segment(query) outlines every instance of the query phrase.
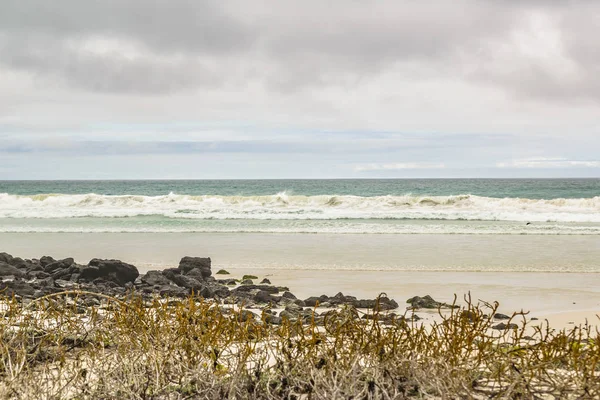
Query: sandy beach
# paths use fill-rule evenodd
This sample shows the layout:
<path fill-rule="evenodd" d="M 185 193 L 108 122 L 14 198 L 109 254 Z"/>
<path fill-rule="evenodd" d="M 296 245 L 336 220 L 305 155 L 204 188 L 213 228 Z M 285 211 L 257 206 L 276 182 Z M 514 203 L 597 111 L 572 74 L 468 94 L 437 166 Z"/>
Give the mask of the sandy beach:
<path fill-rule="evenodd" d="M 12 254 L 30 258 L 48 254 L 58 258 L 71 256 L 83 264 L 95 257 L 120 259 L 135 264 L 142 273 L 152 269 L 162 269 L 174 266 L 184 255 L 211 256 L 215 271 L 223 267 L 236 276 L 251 273 L 269 278 L 272 282 L 289 287 L 300 298 L 325 294 L 331 296 L 339 292 L 361 298 L 372 298 L 383 291 L 402 306 L 409 297 L 428 294 L 442 302 L 452 302 L 456 294 L 459 304 L 463 304 L 463 296 L 470 292 L 474 301 L 500 302 L 499 312 L 508 314 L 521 310 L 530 312 L 529 316 L 548 320 L 558 327 L 566 327 L 570 322 L 583 323 L 586 318 L 591 321 L 600 310 L 600 267 L 593 261 L 600 259 L 600 245 L 595 237 L 451 235 L 382 235 L 232 234 L 112 234 L 39 233 L 18 234 L 0 234 L 4 250 Z"/>

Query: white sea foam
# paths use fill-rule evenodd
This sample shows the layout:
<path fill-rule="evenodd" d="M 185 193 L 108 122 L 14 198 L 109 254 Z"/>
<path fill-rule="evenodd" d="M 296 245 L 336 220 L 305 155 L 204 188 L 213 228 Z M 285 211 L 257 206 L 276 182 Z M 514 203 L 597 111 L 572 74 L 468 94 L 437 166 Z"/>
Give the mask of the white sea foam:
<path fill-rule="evenodd" d="M 112 196 L 92 194 L 73 195 L 51 194 L 24 196 L 0 194 L 0 218 L 25 218 L 128 217 L 154 215 L 177 219 L 237 219 L 260 220 L 329 220 L 352 219 L 408 219 L 561 222 L 600 222 L 600 196 L 581 199 L 557 199 L 491 198 L 472 195 L 438 196 L 384 196 L 370 197 L 329 195 L 311 196 L 295 196 L 283 192 L 268 196 L 197 196 L 170 194 L 162 196 L 146 196 L 132 195 Z"/>

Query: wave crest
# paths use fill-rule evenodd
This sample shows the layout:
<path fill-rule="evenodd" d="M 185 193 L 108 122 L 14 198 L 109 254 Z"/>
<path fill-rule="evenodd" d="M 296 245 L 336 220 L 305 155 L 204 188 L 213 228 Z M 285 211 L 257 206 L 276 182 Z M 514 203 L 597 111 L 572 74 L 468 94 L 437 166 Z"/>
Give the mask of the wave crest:
<path fill-rule="evenodd" d="M 426 219 L 449 220 L 530 221 L 571 222 L 600 222 L 600 195 L 592 198 L 542 200 L 521 198 L 493 198 L 464 194 L 448 196 L 417 196 L 411 195 L 366 197 L 346 195 L 326 195 L 312 196 L 292 195 L 284 192 L 267 196 L 220 196 L 210 195 L 198 196 L 171 194 L 160 196 L 83 194 L 79 195 L 53 194 L 43 194 L 28 196 L 11 195 L 6 193 L 0 194 L 0 218 L 33 218 L 126 217 L 150 215 L 158 215 L 171 218 L 220 219 Z"/>

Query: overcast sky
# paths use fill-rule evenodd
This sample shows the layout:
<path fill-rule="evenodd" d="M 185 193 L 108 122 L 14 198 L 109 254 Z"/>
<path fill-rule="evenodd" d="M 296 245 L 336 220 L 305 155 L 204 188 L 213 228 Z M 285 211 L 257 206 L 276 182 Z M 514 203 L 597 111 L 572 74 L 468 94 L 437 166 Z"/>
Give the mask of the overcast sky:
<path fill-rule="evenodd" d="M 0 179 L 236 178 L 439 177 L 600 177 L 600 2 L 547 0 L 431 1 L 344 1 L 54 0 L 0 0 Z"/>

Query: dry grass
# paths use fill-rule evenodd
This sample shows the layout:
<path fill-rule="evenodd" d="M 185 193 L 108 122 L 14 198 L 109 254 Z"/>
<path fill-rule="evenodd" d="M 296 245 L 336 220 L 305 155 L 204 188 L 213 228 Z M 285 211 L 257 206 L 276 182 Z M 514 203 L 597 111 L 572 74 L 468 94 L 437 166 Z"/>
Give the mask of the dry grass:
<path fill-rule="evenodd" d="M 84 399 L 88 398 L 167 399 L 255 399 L 305 399 L 502 398 L 526 399 L 547 398 L 600 398 L 600 349 L 597 331 L 586 325 L 567 331 L 555 331 L 546 326 L 528 327 L 522 314 L 513 315 L 512 321 L 521 327 L 499 332 L 490 329 L 497 304 L 467 302 L 467 306 L 442 314 L 442 322 L 424 325 L 399 319 L 383 324 L 385 313 L 377 313 L 366 321 L 356 309 L 344 308 L 327 314 L 323 324 L 284 321 L 279 327 L 265 323 L 266 314 L 252 319 L 245 311 L 225 309 L 214 303 L 191 297 L 182 301 L 155 300 L 149 304 L 133 294 L 120 300 L 90 293 L 74 291 L 48 296 L 25 305 L 6 298 L 4 316 L 0 321 L 0 396 L 4 398 Z"/>

